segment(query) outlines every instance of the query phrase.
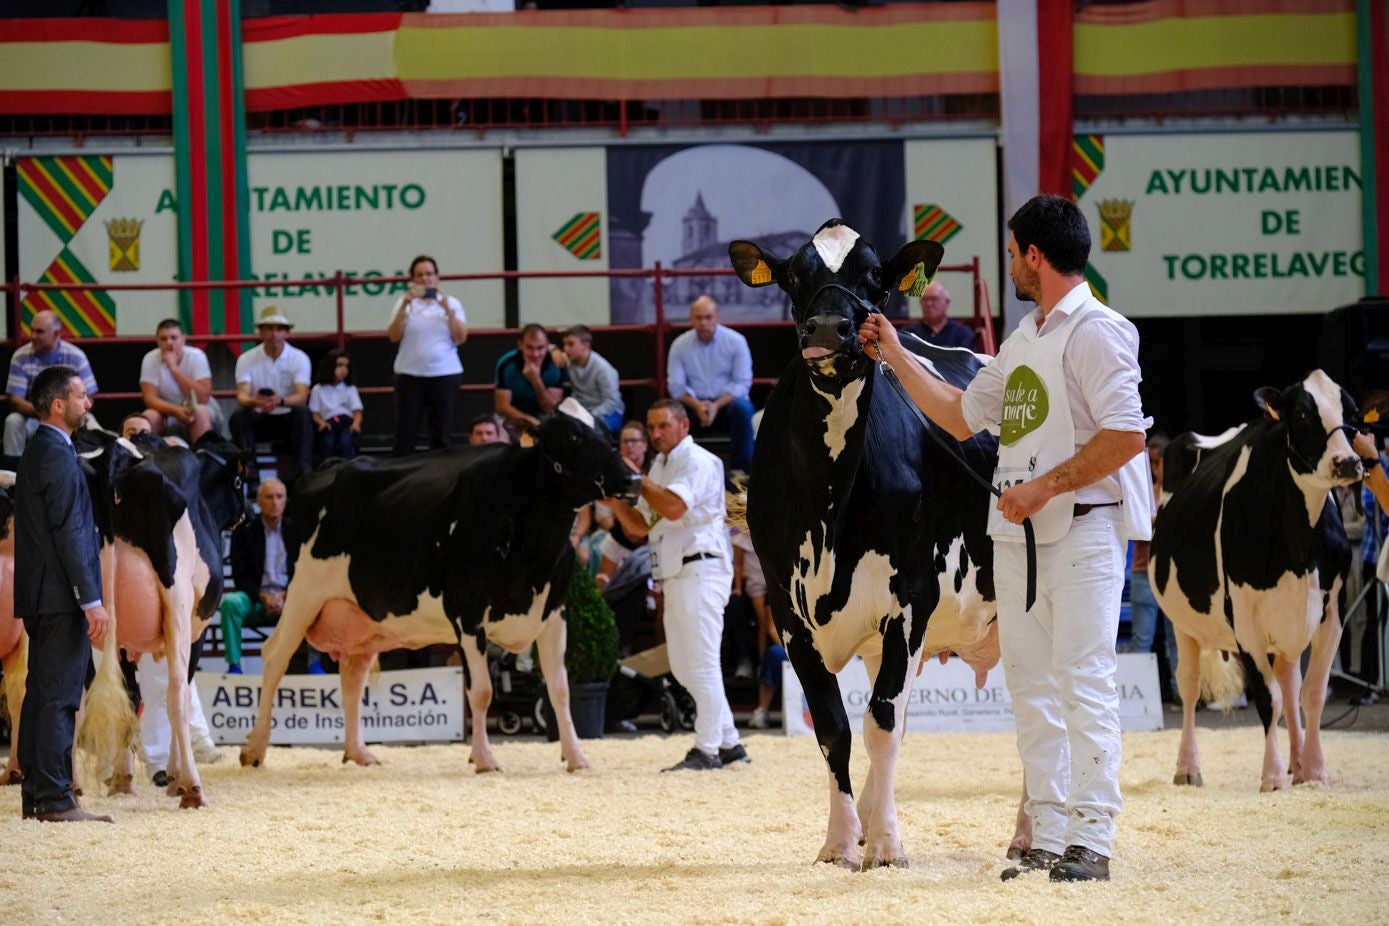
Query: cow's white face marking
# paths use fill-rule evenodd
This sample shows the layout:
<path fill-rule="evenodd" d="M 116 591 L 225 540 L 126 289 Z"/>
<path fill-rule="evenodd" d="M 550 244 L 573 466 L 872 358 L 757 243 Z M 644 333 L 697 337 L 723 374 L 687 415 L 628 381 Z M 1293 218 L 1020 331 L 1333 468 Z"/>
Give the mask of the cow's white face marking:
<path fill-rule="evenodd" d="M 813 244 L 823 263 L 833 272 L 838 273 L 860 235 L 848 226 L 840 225 L 824 229 L 817 233 L 813 240 Z"/>
<path fill-rule="evenodd" d="M 560 411 L 582 422 L 590 428 L 594 428 L 595 423 L 591 413 L 572 397 L 566 397 L 558 407 Z"/>
<path fill-rule="evenodd" d="M 847 431 L 857 422 L 860 400 L 865 381 L 864 377 L 846 383 L 838 398 L 830 393 L 823 392 L 811 381 L 812 389 L 830 403 L 830 409 L 825 418 L 825 428 L 824 441 L 832 460 L 836 460 L 845 448 Z"/>
<path fill-rule="evenodd" d="M 1314 400 L 1322 427 L 1329 435 L 1323 453 L 1318 461 L 1314 475 L 1332 486 L 1346 484 L 1356 480 L 1337 478 L 1334 474 L 1337 461 L 1354 455 L 1345 431 L 1337 430 L 1345 425 L 1341 399 L 1341 389 L 1324 371 L 1317 369 L 1308 375 L 1302 384 L 1304 389 Z M 1318 517 L 1324 500 L 1319 499 L 1316 505 Z M 1309 507 L 1313 504 L 1309 498 Z"/>

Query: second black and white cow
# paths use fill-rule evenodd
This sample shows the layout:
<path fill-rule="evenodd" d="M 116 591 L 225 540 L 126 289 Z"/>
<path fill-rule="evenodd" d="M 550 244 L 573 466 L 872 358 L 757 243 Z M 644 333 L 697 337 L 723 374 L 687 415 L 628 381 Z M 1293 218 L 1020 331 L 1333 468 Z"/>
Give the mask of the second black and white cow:
<path fill-rule="evenodd" d="M 570 398 L 541 423 L 537 447 L 494 445 L 446 450 L 385 462 L 361 458 L 313 472 L 297 485 L 291 514 L 304 539 L 277 626 L 263 648 L 263 692 L 275 692 L 293 652 L 304 638 L 340 662 L 347 738 L 345 757 L 363 765 L 377 762 L 361 740 L 360 705 L 367 672 L 380 651 L 459 642 L 466 660 L 467 694 L 473 717 L 472 761 L 479 772 L 497 768 L 486 738 L 486 712 L 492 696 L 486 649 L 489 640 L 516 654 L 538 642 L 541 666 L 559 727 L 562 755 L 571 771 L 587 765 L 572 723 L 564 660 L 566 629 L 562 616 L 574 556 L 568 537 L 578 507 L 611 496 L 633 498 L 639 482 L 583 408 Z M 256 723 L 241 754 L 242 765 L 260 765 L 268 745 L 273 697 L 262 696 Z"/>
<path fill-rule="evenodd" d="M 1163 496 L 1153 533 L 1149 571 L 1155 597 L 1176 628 L 1179 657 L 1178 683 L 1183 705 L 1183 729 L 1175 779 L 1177 784 L 1202 784 L 1193 713 L 1203 680 L 1214 698 L 1242 688 L 1237 667 L 1244 665 L 1250 693 L 1266 732 L 1261 789 L 1273 790 L 1287 785 L 1287 769 L 1280 756 L 1276 723 L 1280 710 L 1288 724 L 1293 782 L 1327 780 L 1319 732 L 1330 668 L 1341 634 L 1338 597 L 1351 557 L 1340 513 L 1330 490 L 1362 479 L 1362 466 L 1348 442 L 1360 416 L 1348 393 L 1318 369 L 1284 390 L 1262 388 L 1255 396 L 1266 417 L 1214 438 L 1186 433 L 1165 451 Z M 1305 743 L 1297 710 L 1301 653 L 1311 645 L 1311 657 L 1300 699 L 1306 722 Z M 1201 657 L 1203 653 L 1239 653 L 1239 662 Z M 1211 677 L 1223 672 L 1228 678 L 1216 688 Z"/>
<path fill-rule="evenodd" d="M 943 254 L 938 243 L 911 241 L 884 263 L 870 244 L 838 219 L 829 221 L 791 257 L 781 260 L 746 240 L 730 244 L 730 259 L 741 280 L 750 286 L 779 285 L 790 297 L 801 350 L 768 399 L 761 424 L 748 489 L 747 524 L 767 579 L 769 603 L 812 714 L 816 736 L 829 767 L 830 807 L 827 837 L 817 859 L 847 866 L 906 865 L 895 807 L 894 770 L 911 690 L 921 660 L 929 653 L 953 649 L 982 674 L 998 661 L 992 545 L 986 533 L 987 489 L 967 475 L 930 436 L 912 409 L 860 347 L 856 331 L 874 304 L 892 290 L 909 288 L 913 273 L 933 273 Z M 835 675 L 856 655 L 863 657 L 873 687 L 863 726 L 872 769 L 856 809 L 849 772 L 851 733 Z M 968 350 L 939 348 L 905 337 L 930 372 L 963 388 L 982 363 Z M 934 430 L 987 481 L 998 453 L 996 441 L 985 433 L 960 445 L 941 429 Z"/>

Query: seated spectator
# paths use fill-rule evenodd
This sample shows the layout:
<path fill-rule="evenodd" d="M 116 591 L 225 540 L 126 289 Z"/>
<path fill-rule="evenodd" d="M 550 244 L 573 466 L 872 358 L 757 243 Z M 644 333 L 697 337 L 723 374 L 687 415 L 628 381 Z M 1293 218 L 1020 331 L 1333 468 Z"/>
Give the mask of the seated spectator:
<path fill-rule="evenodd" d="M 178 320 L 166 319 L 158 323 L 156 331 L 157 347 L 143 357 L 140 374 L 140 390 L 146 409 L 144 413 L 154 434 L 182 437 L 191 443 L 221 424 L 221 409 L 212 398 L 212 375 L 206 354 L 201 349 L 186 345 L 184 332 Z"/>
<path fill-rule="evenodd" d="M 521 329 L 516 348 L 502 355 L 496 365 L 494 381 L 495 389 L 494 400 L 495 410 L 512 422 L 525 422 L 536 426 L 541 416 L 550 413 L 563 399 L 569 382 L 565 370 L 556 365 L 551 357 L 548 336 L 544 328 L 537 324 L 529 324 Z"/>
<path fill-rule="evenodd" d="M 230 554 L 231 568 L 235 589 L 224 596 L 219 609 L 228 673 L 241 674 L 241 628 L 271 626 L 276 623 L 283 607 L 285 594 L 301 544 L 285 514 L 287 495 L 284 483 L 274 478 L 262 483 L 257 493 L 258 517 L 238 528 L 232 535 Z"/>
<path fill-rule="evenodd" d="M 327 352 L 319 363 L 316 383 L 311 390 L 308 407 L 315 427 L 315 451 L 318 462 L 331 457 L 350 458 L 358 454 L 357 443 L 362 427 L 363 404 L 353 381 L 350 358 L 345 350 L 336 348 Z"/>
<path fill-rule="evenodd" d="M 619 377 L 617 371 L 603 356 L 592 350 L 592 332 L 586 325 L 575 325 L 563 333 L 562 340 L 562 351 L 555 359 L 564 363 L 572 390 L 573 397 L 598 420 L 602 421 L 610 433 L 616 432 L 623 420 L 624 404 L 619 388 Z"/>
<path fill-rule="evenodd" d="M 287 438 L 295 466 L 291 478 L 312 469 L 313 426 L 308 407 L 312 367 L 306 354 L 288 343 L 288 334 L 293 325 L 279 309 L 272 305 L 262 308 L 256 323 L 262 344 L 241 355 L 236 364 L 235 373 L 238 409 L 231 417 L 231 437 L 243 449 L 253 451 L 257 439 Z"/>
<path fill-rule="evenodd" d="M 967 326 L 948 317 L 948 313 L 951 297 L 946 287 L 937 280 L 928 285 L 921 298 L 922 320 L 906 328 L 907 331 L 934 345 L 944 347 L 959 347 L 976 350 L 976 332 Z"/>
<path fill-rule="evenodd" d="M 732 442 L 731 469 L 750 471 L 754 439 L 752 420 L 755 411 L 749 396 L 752 379 L 752 365 L 749 347 L 743 335 L 719 324 L 718 306 L 709 295 L 701 295 L 690 306 L 690 330 L 681 334 L 672 343 L 668 357 L 668 392 L 671 398 L 679 401 L 689 410 L 690 432 L 696 438 L 714 428 L 727 428 Z"/>
<path fill-rule="evenodd" d="M 509 436 L 504 426 L 498 419 L 497 415 L 490 413 L 484 413 L 477 416 L 472 420 L 469 433 L 469 445 L 476 445 L 500 443 L 505 444 L 510 442 Z"/>
<path fill-rule="evenodd" d="M 97 384 L 86 356 L 81 349 L 62 340 L 62 324 L 55 313 L 41 310 L 33 316 L 30 325 L 31 341 L 17 348 L 11 358 L 7 386 L 7 393 L 13 410 L 5 419 L 3 439 L 3 453 L 14 458 L 22 455 L 28 440 L 38 427 L 39 419 L 27 396 L 34 379 L 41 370 L 56 365 L 65 365 L 74 368 L 83 381 L 88 397 L 95 397 Z M 83 423 L 83 427 L 95 427 L 95 421 L 89 411 Z"/>
<path fill-rule="evenodd" d="M 129 440 L 140 434 L 152 433 L 152 426 L 148 418 L 141 412 L 136 412 L 127 415 L 123 420 L 121 427 L 121 436 Z"/>

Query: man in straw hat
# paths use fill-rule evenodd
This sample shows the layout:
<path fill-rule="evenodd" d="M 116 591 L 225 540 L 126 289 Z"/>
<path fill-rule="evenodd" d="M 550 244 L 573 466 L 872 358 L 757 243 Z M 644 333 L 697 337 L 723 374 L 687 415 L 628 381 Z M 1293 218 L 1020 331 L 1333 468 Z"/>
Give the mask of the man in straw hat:
<path fill-rule="evenodd" d="M 287 438 L 295 461 L 295 471 L 286 474 L 288 483 L 311 468 L 312 422 L 307 405 L 310 393 L 311 365 L 306 354 L 288 343 L 288 335 L 293 324 L 281 310 L 272 304 L 260 309 L 256 324 L 262 344 L 242 354 L 235 365 L 238 410 L 232 415 L 230 424 L 233 440 L 244 449 L 253 450 L 257 439 Z"/>

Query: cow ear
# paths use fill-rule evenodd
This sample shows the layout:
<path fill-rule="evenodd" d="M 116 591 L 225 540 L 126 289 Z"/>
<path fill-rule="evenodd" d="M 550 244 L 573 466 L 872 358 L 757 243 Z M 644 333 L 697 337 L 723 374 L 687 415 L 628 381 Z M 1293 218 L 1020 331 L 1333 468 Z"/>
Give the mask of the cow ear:
<path fill-rule="evenodd" d="M 906 243 L 884 266 L 884 287 L 906 292 L 916 289 L 924 290 L 925 285 L 934 275 L 943 257 L 944 249 L 938 242 L 926 240 L 916 240 Z"/>
<path fill-rule="evenodd" d="M 1254 392 L 1254 401 L 1267 417 L 1273 420 L 1281 420 L 1283 401 L 1282 393 L 1276 388 L 1264 386 Z"/>
<path fill-rule="evenodd" d="M 732 265 L 741 281 L 751 287 L 761 287 L 774 283 L 784 262 L 763 252 L 759 246 L 752 242 L 743 240 L 735 240 L 729 244 L 729 254 Z"/>

